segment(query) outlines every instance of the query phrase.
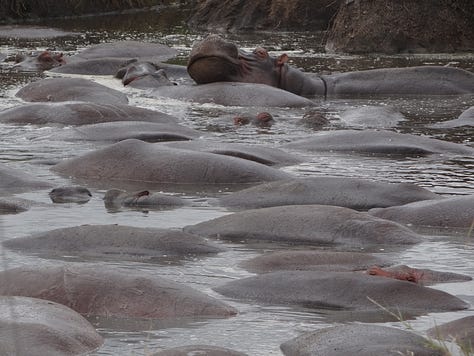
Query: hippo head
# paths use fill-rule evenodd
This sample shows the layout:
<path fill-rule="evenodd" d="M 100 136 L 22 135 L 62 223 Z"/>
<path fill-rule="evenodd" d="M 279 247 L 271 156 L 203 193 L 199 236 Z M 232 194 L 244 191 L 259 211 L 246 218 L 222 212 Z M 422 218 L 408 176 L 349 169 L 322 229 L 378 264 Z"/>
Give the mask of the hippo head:
<path fill-rule="evenodd" d="M 18 55 L 16 59 L 17 65 L 16 63 L 15 67 L 20 67 L 27 70 L 48 70 L 62 65 L 66 63 L 62 53 L 55 53 L 48 51 L 43 51 L 41 53 L 29 56 Z"/>
<path fill-rule="evenodd" d="M 202 84 L 223 81 L 254 83 L 261 83 L 277 87 L 281 86 L 281 77 L 288 61 L 288 56 L 284 54 L 278 57 L 271 57 L 265 49 L 261 48 L 257 48 L 252 52 L 247 52 L 239 49 L 233 44 L 216 35 L 210 35 L 200 42 L 195 44 L 191 52 L 187 67 L 189 75 L 195 80 L 197 84 Z"/>

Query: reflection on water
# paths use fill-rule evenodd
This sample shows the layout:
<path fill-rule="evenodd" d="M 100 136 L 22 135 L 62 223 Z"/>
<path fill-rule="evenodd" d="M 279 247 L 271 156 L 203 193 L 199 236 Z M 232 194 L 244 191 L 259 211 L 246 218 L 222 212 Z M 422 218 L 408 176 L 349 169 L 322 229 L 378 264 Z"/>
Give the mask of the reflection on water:
<path fill-rule="evenodd" d="M 229 319 L 144 322 L 91 319 L 106 339 L 105 346 L 95 353 L 101 355 L 145 355 L 165 348 L 187 344 L 213 344 L 245 352 L 251 355 L 281 355 L 279 344 L 306 331 L 321 328 L 337 320 L 337 314 L 317 313 L 299 309 L 238 303 L 218 295 L 211 289 L 230 280 L 252 275 L 238 267 L 241 261 L 279 247 L 272 245 L 237 245 L 220 242 L 228 251 L 213 257 L 163 265 L 145 263 L 109 261 L 100 263 L 155 273 L 186 284 L 226 301 L 238 309 L 240 315 Z M 17 195 L 33 201 L 35 205 L 25 213 L 0 216 L 0 239 L 4 240 L 59 228 L 87 224 L 120 224 L 142 227 L 179 228 L 230 213 L 212 203 L 216 197 L 243 188 L 238 186 L 206 187 L 160 185 L 127 187 L 115 182 L 111 185 L 88 183 L 94 197 L 86 204 L 51 204 L 46 189 Z M 436 155 L 403 158 L 327 153 L 306 156 L 307 162 L 281 169 L 299 176 L 324 176 L 357 177 L 389 182 L 411 182 L 443 194 L 474 194 L 474 157 Z M 186 14 L 175 9 L 107 17 L 86 17 L 76 20 L 54 20 L 43 24 L 81 34 L 50 40 L 22 40 L 0 39 L 0 51 L 10 56 L 19 51 L 28 51 L 48 48 L 72 54 L 89 45 L 105 41 L 133 39 L 165 43 L 178 49 L 180 55 L 171 62 L 184 64 L 194 40 L 206 35 L 189 31 L 184 25 Z M 189 104 L 174 100 L 157 100 L 140 91 L 123 88 L 118 80 L 107 77 L 90 77 L 95 81 L 127 93 L 133 105 L 164 111 L 179 118 L 180 122 L 209 135 L 208 140 L 266 145 L 273 147 L 312 135 L 315 130 L 299 123 L 306 109 L 269 108 L 277 123 L 272 128 L 262 129 L 249 126 L 235 128 L 225 120 L 243 112 L 256 113 L 262 109 Z M 425 64 L 452 65 L 474 70 L 474 57 L 464 54 L 446 55 L 356 56 L 328 55 L 322 52 L 323 33 L 289 33 L 257 32 L 226 35 L 244 48 L 266 47 L 274 54 L 288 52 L 293 65 L 312 72 L 328 72 L 396 66 L 408 66 Z M 336 115 L 343 110 L 363 105 L 390 105 L 402 112 L 407 119 L 394 129 L 399 132 L 422 134 L 450 141 L 473 145 L 473 129 L 463 128 L 444 130 L 428 128 L 432 123 L 456 118 L 463 110 L 474 104 L 474 96 L 431 98 L 382 98 L 315 100 L 318 108 L 330 118 L 330 124 L 324 130 L 342 127 Z M 54 126 L 16 126 L 0 124 L 0 162 L 20 169 L 56 186 L 87 183 L 59 177 L 49 171 L 50 164 L 101 147 L 100 143 L 55 141 L 50 138 L 65 128 Z M 473 243 L 447 231 L 445 236 L 426 232 L 427 241 L 400 253 L 393 253 L 393 258 L 410 266 L 457 272 L 474 276 Z M 123 210 L 114 212 L 107 211 L 102 200 L 105 191 L 111 188 L 146 189 L 176 193 L 190 202 L 190 206 L 172 210 L 154 211 Z M 13 94 L 27 82 L 40 78 L 43 74 L 16 72 L 11 61 L 0 65 L 0 109 L 23 104 Z M 0 248 L 1 269 L 30 264 L 50 264 L 58 261 L 15 253 Z M 431 326 L 463 316 L 469 312 L 427 315 L 409 323 L 417 330 L 424 331 Z M 435 286 L 474 302 L 474 282 Z M 77 258 L 64 257 L 70 261 L 82 261 Z"/>

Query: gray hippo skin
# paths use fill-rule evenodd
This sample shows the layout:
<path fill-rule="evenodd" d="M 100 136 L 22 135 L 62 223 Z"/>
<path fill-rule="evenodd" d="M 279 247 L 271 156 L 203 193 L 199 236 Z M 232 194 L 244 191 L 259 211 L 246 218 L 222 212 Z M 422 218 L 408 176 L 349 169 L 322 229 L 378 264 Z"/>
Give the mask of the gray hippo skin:
<path fill-rule="evenodd" d="M 457 119 L 441 122 L 436 124 L 430 125 L 430 127 L 435 128 L 454 128 L 458 127 L 467 126 L 474 127 L 474 106 L 472 106 L 466 110 L 460 114 L 460 115 Z"/>
<path fill-rule="evenodd" d="M 87 188 L 78 186 L 67 186 L 63 187 L 53 188 L 49 193 L 50 200 L 55 203 L 86 203 L 91 199 L 92 195 L 90 191 Z"/>
<path fill-rule="evenodd" d="M 280 147 L 313 152 L 324 151 L 335 151 L 361 153 L 365 154 L 396 155 L 423 155 L 441 153 L 474 156 L 474 148 L 463 145 L 427 137 L 408 134 L 404 134 L 382 130 L 368 130 L 340 130 L 319 132 L 306 139 L 298 140 Z"/>
<path fill-rule="evenodd" d="M 265 254 L 240 263 L 241 267 L 254 273 L 264 273 L 276 271 L 287 270 L 335 271 L 342 272 L 366 270 L 373 265 L 385 266 L 390 263 L 383 259 L 374 255 L 366 253 L 350 252 L 335 252 L 326 250 L 320 251 L 296 251 L 286 250 Z"/>
<path fill-rule="evenodd" d="M 359 320 L 363 317 L 362 313 L 383 317 L 387 320 L 393 320 L 394 316 L 387 312 L 387 310 L 397 314 L 401 314 L 404 319 L 433 312 L 452 311 L 467 309 L 469 305 L 460 299 L 445 292 L 421 286 L 410 282 L 393 279 L 377 277 L 355 272 L 291 271 L 276 271 L 233 281 L 213 289 L 225 296 L 243 300 L 249 302 L 257 302 L 266 304 L 299 306 L 319 310 L 350 311 L 353 320 Z"/>
<path fill-rule="evenodd" d="M 434 201 L 424 201 L 416 202 L 400 206 L 381 209 L 373 209 L 368 212 L 375 216 L 405 224 L 420 226 L 447 228 L 470 228 L 474 223 L 474 195 L 468 195 L 442 199 Z"/>
<path fill-rule="evenodd" d="M 20 89 L 16 94 L 16 96 L 26 101 L 33 102 L 50 102 L 79 101 L 94 102 L 100 104 L 128 104 L 128 99 L 125 94 L 92 81 L 81 78 L 49 78 L 33 82 Z"/>
<path fill-rule="evenodd" d="M 367 324 L 350 324 L 348 325 L 340 325 L 311 332 L 306 333 L 282 344 L 280 347 L 285 356 L 340 356 L 344 355 L 357 356 L 394 356 L 405 355 L 428 356 L 441 356 L 446 354 L 440 349 L 436 349 L 427 339 L 412 332 L 384 326 Z"/>
<path fill-rule="evenodd" d="M 288 56 L 284 54 L 277 57 L 270 56 L 264 48 L 257 48 L 252 52 L 247 52 L 239 49 L 233 44 L 228 42 L 216 35 L 210 35 L 193 46 L 188 63 L 188 71 L 191 77 L 199 84 L 228 81 L 233 82 L 262 83 L 289 91 L 295 94 L 308 97 L 323 96 L 392 95 L 414 94 L 421 95 L 444 95 L 474 93 L 474 74 L 459 68 L 431 66 L 404 68 L 389 68 L 316 76 L 312 77 L 288 65 Z"/>
<path fill-rule="evenodd" d="M 26 191 L 33 190 L 49 188 L 52 187 L 50 183 L 41 181 L 38 179 L 23 172 L 16 169 L 13 169 L 5 165 L 0 164 L 0 194 L 5 195 L 9 195 Z"/>
<path fill-rule="evenodd" d="M 207 140 L 192 140 L 194 141 L 180 142 L 175 142 L 165 143 L 166 146 L 170 147 L 193 150 L 240 158 L 267 165 L 276 166 L 293 165 L 303 162 L 298 156 L 286 152 L 279 149 L 261 145 L 257 145 L 233 143 L 212 142 Z"/>
<path fill-rule="evenodd" d="M 118 121 L 116 122 L 109 122 L 94 124 L 80 126 L 64 130 L 58 134 L 56 133 L 51 136 L 51 139 L 56 139 L 70 141 L 88 141 L 111 142 L 116 142 L 128 139 L 136 139 L 148 142 L 192 140 L 202 135 L 199 131 L 174 123 L 159 123 L 135 121 Z"/>
<path fill-rule="evenodd" d="M 84 225 L 75 227 L 58 229 L 25 237 L 11 239 L 3 242 L 4 247 L 29 253 L 60 257 L 66 255 L 72 255 L 103 260 L 127 260 L 145 262 L 158 262 L 170 259 L 176 260 L 203 255 L 208 255 L 220 253 L 223 249 L 197 236 L 180 231 L 151 228 L 143 228 L 115 225 Z"/>
<path fill-rule="evenodd" d="M 248 210 L 228 215 L 194 225 L 185 227 L 184 230 L 191 233 L 207 237 L 240 242 L 272 241 L 281 243 L 323 245 L 339 245 L 355 247 L 364 247 L 378 245 L 410 245 L 421 241 L 421 236 L 416 234 L 402 225 L 381 219 L 372 219 L 369 214 L 341 207 L 318 205 L 294 205 Z"/>
<path fill-rule="evenodd" d="M 178 347 L 166 350 L 151 354 L 150 356 L 188 356 L 192 355 L 201 356 L 245 356 L 246 354 L 225 348 L 213 346 L 201 345 L 190 345 L 186 346 Z"/>
<path fill-rule="evenodd" d="M 264 183 L 223 197 L 219 200 L 222 205 L 235 209 L 251 209 L 274 206 L 293 205 L 315 204 L 340 206 L 358 210 L 367 210 L 377 207 L 386 207 L 404 204 L 419 200 L 434 199 L 439 199 L 440 196 L 416 185 L 407 183 L 396 184 L 372 181 L 354 178 L 332 177 L 308 177 Z"/>
<path fill-rule="evenodd" d="M 194 289 L 142 271 L 107 267 L 103 265 L 65 264 L 61 266 L 25 266 L 0 272 L 0 295 L 11 296 L 24 296 L 49 300 L 69 307 L 82 315 L 124 318 L 142 318 L 151 319 L 155 318 L 200 317 L 228 317 L 236 314 L 235 309 Z"/>
<path fill-rule="evenodd" d="M 148 43 L 137 41 L 117 41 L 110 43 L 103 43 L 89 47 L 77 54 L 73 56 L 66 58 L 66 64 L 60 67 L 57 67 L 51 70 L 52 72 L 72 74 L 107 75 L 113 75 L 122 67 L 138 60 L 151 60 L 158 62 L 167 60 L 176 56 L 177 51 L 167 46 L 156 43 Z"/>
<path fill-rule="evenodd" d="M 21 125 L 29 124 L 42 125 L 54 124 L 71 125 L 80 125 L 95 124 L 105 122 L 128 121 L 140 121 L 160 123 L 176 123 L 178 119 L 174 117 L 161 112 L 138 107 L 131 106 L 124 104 L 114 104 L 83 102 L 63 102 L 51 103 L 37 103 L 18 106 L 0 111 L 0 122 Z"/>
<path fill-rule="evenodd" d="M 131 139 L 120 142 L 99 150 L 91 152 L 79 157 L 66 160 L 52 167 L 52 170 L 64 175 L 91 180 L 110 180 L 161 183 L 192 184 L 208 184 L 251 183 L 289 178 L 288 174 L 267 166 L 246 160 L 203 152 L 195 152 L 188 150 L 176 149 L 157 144 L 151 144 L 137 140 Z"/>
<path fill-rule="evenodd" d="M 133 87 L 143 88 L 174 85 L 178 84 L 193 84 L 194 82 L 188 74 L 186 66 L 163 63 L 155 63 L 147 61 L 134 61 L 119 69 L 115 75 L 118 79 L 122 79 L 122 83 L 125 85 L 131 85 Z M 140 81 L 145 78 L 145 82 L 149 84 L 144 86 L 141 84 L 135 85 L 132 83 L 136 80 Z M 147 77 L 156 77 L 154 78 L 147 78 L 151 81 L 146 80 Z"/>
<path fill-rule="evenodd" d="M 14 214 L 23 212 L 29 210 L 33 203 L 32 201 L 27 200 L 19 198 L 7 197 L 9 198 L 0 198 L 0 215 L 3 214 Z"/>
<path fill-rule="evenodd" d="M 182 199 L 176 196 L 168 195 L 155 192 L 151 192 L 147 190 L 138 191 L 130 193 L 119 189 L 110 189 L 105 194 L 103 200 L 107 209 L 114 210 L 118 209 L 121 207 L 140 208 L 153 209 L 171 209 L 186 205 L 186 202 Z"/>
<path fill-rule="evenodd" d="M 305 98 L 280 89 L 262 84 L 254 83 L 230 82 L 218 82 L 202 85 L 188 85 L 168 86 L 156 89 L 150 94 L 159 97 L 165 97 L 173 99 L 189 101 L 197 103 L 208 103 L 229 106 L 240 106 L 247 107 L 251 106 L 260 107 L 306 107 L 315 105 L 312 101 Z"/>
<path fill-rule="evenodd" d="M 472 352 L 474 343 L 474 316 L 468 316 L 463 318 L 452 321 L 432 328 L 428 330 L 428 335 L 433 338 L 438 339 L 449 341 L 453 340 L 465 350 L 467 355 Z"/>
<path fill-rule="evenodd" d="M 4 356 L 24 355 L 35 356 L 63 356 L 88 354 L 102 345 L 103 339 L 89 322 L 76 312 L 65 306 L 41 299 L 22 297 L 0 297 L 0 354 Z"/>

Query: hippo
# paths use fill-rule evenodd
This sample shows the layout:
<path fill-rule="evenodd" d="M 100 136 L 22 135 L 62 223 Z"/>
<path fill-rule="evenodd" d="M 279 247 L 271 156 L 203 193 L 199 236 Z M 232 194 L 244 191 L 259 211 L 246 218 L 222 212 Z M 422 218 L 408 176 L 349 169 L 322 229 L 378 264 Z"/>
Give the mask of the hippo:
<path fill-rule="evenodd" d="M 398 265 L 394 266 L 391 266 L 387 268 L 382 268 L 379 266 L 372 266 L 367 271 L 368 274 L 373 275 L 404 280 L 425 285 L 430 285 L 440 283 L 462 282 L 471 280 L 473 279 L 469 276 L 450 272 L 436 271 L 428 269 L 420 269 L 411 267 L 404 265 Z"/>
<path fill-rule="evenodd" d="M 128 139 L 109 146 L 83 155 L 75 158 L 68 159 L 52 167 L 52 170 L 63 175 L 98 181 L 127 181 L 156 183 L 191 184 L 219 184 L 252 183 L 289 178 L 289 174 L 261 164 L 233 157 L 227 157 L 210 153 L 179 149 L 164 146 L 160 144 L 153 144 L 134 139 Z"/>
<path fill-rule="evenodd" d="M 262 112 L 260 113 L 259 113 L 255 116 L 237 116 L 233 118 L 234 124 L 238 126 L 243 126 L 248 124 L 252 124 L 258 127 L 265 128 L 271 127 L 274 123 L 275 121 L 270 113 L 266 112 Z"/>
<path fill-rule="evenodd" d="M 103 339 L 86 319 L 76 312 L 63 305 L 42 299 L 13 296 L 1 296 L 0 301 L 0 351 L 2 355 L 56 356 L 79 355 L 89 354 L 100 347 L 103 343 Z"/>
<path fill-rule="evenodd" d="M 353 320 L 362 320 L 371 314 L 386 321 L 393 320 L 393 315 L 388 312 L 401 314 L 406 319 L 432 312 L 453 311 L 467 309 L 469 304 L 454 296 L 442 291 L 421 286 L 410 282 L 372 276 L 355 272 L 299 271 L 277 271 L 232 281 L 213 289 L 224 296 L 256 303 L 297 306 L 317 311 L 320 310 L 338 312 L 349 311 Z"/>
<path fill-rule="evenodd" d="M 374 219 L 368 214 L 341 207 L 318 205 L 293 205 L 247 210 L 227 215 L 208 221 L 185 227 L 184 231 L 205 237 L 242 242 L 270 241 L 276 243 L 307 245 L 338 245 L 348 247 L 364 247 L 386 245 L 412 245 L 422 241 L 422 237 L 402 225 L 381 219 Z"/>
<path fill-rule="evenodd" d="M 57 124 L 68 125 L 80 125 L 95 124 L 103 122 L 128 121 L 142 121 L 160 123 L 176 123 L 178 119 L 174 117 L 161 112 L 156 111 L 124 104 L 114 104 L 87 102 L 65 102 L 33 103 L 14 107 L 0 111 L 0 122 L 11 124 L 23 125 L 27 124 L 42 125 Z"/>
<path fill-rule="evenodd" d="M 471 106 L 471 107 L 462 112 L 457 119 L 450 120 L 434 124 L 429 126 L 429 127 L 434 128 L 441 128 L 439 129 L 448 128 L 453 128 L 466 126 L 470 127 L 474 127 L 474 106 Z"/>
<path fill-rule="evenodd" d="M 131 269 L 122 269 L 103 265 L 63 264 L 59 266 L 25 266 L 0 272 L 0 295 L 9 296 L 23 296 L 43 299 L 62 304 L 85 316 L 99 316 L 106 317 L 152 319 L 158 318 L 165 319 L 185 317 L 202 318 L 229 317 L 237 314 L 235 309 L 218 300 L 187 286 L 165 279 L 153 274 Z"/>
<path fill-rule="evenodd" d="M 396 126 L 400 122 L 406 121 L 406 120 L 403 114 L 395 108 L 390 106 L 375 106 L 370 105 L 348 109 L 339 114 L 340 120 L 344 127 L 363 128 L 388 128 Z"/>
<path fill-rule="evenodd" d="M 199 84 L 206 84 L 216 82 L 232 82 L 259 83 L 276 87 L 306 97 L 354 96 L 375 95 L 446 95 L 474 93 L 474 73 L 458 68 L 437 66 L 426 66 L 402 68 L 389 68 L 323 75 L 311 76 L 297 69 L 290 67 L 287 63 L 289 59 L 287 55 L 283 54 L 277 57 L 270 56 L 264 48 L 257 48 L 252 52 L 247 52 L 237 48 L 235 44 L 226 41 L 217 35 L 210 35 L 194 45 L 189 58 L 187 66 L 190 76 Z"/>
<path fill-rule="evenodd" d="M 19 55 L 16 59 L 17 64 L 15 64 L 14 68 L 24 70 L 32 70 L 43 71 L 47 70 L 66 64 L 66 61 L 62 53 L 56 53 L 48 51 L 43 51 L 42 53 L 25 56 Z"/>
<path fill-rule="evenodd" d="M 283 250 L 262 255 L 242 262 L 239 266 L 253 273 L 264 273 L 282 270 L 288 270 L 336 271 L 341 272 L 346 271 L 358 271 L 365 270 L 373 265 L 384 266 L 391 264 L 386 260 L 378 256 L 372 254 L 356 252 L 347 252 L 320 250 L 295 250 Z"/>
<path fill-rule="evenodd" d="M 225 348 L 221 347 L 204 345 L 189 345 L 187 346 L 177 347 L 170 349 L 151 354 L 150 356 L 189 356 L 193 355 L 200 356 L 246 356 L 246 354 Z"/>
<path fill-rule="evenodd" d="M 302 160 L 297 156 L 276 148 L 272 148 L 261 145 L 254 145 L 234 143 L 229 143 L 213 142 L 201 139 L 197 140 L 176 142 L 170 142 L 164 143 L 165 146 L 170 147 L 212 153 L 227 156 L 236 157 L 271 166 L 276 165 L 274 166 L 294 165 L 302 162 Z"/>
<path fill-rule="evenodd" d="M 91 199 L 92 195 L 90 191 L 87 188 L 79 186 L 64 186 L 62 187 L 54 188 L 48 194 L 53 203 L 86 203 Z"/>
<path fill-rule="evenodd" d="M 14 214 L 24 212 L 30 209 L 30 208 L 33 204 L 33 202 L 25 199 L 8 197 L 10 198 L 0 198 L 0 215 L 3 214 Z"/>
<path fill-rule="evenodd" d="M 136 139 L 148 142 L 192 140 L 202 135 L 200 132 L 175 123 L 159 123 L 135 121 L 118 121 L 116 122 L 107 122 L 80 126 L 64 130 L 58 134 L 51 135 L 51 139 L 56 139 L 70 141 L 89 141 L 112 142 L 116 142 L 128 139 Z"/>
<path fill-rule="evenodd" d="M 472 348 L 474 344 L 474 316 L 469 316 L 436 326 L 428 330 L 428 335 L 434 338 L 449 341 L 454 341 L 461 347 L 464 352 L 462 353 L 467 355 L 472 352 Z"/>
<path fill-rule="evenodd" d="M 444 154 L 463 155 L 471 156 L 474 155 L 474 148 L 464 145 L 427 137 L 408 134 L 397 133 L 392 131 L 367 129 L 362 131 L 356 130 L 336 130 L 320 132 L 313 134 L 310 138 L 298 140 L 281 146 L 283 148 L 309 151 L 312 152 L 325 151 L 338 152 L 349 152 L 366 154 L 406 156 L 421 156 L 440 153 Z"/>
<path fill-rule="evenodd" d="M 15 193 L 26 192 L 24 191 L 43 189 L 49 188 L 52 186 L 50 183 L 42 181 L 36 178 L 16 169 L 11 168 L 3 164 L 0 164 L 0 194 L 4 195 L 5 194 L 9 195 Z"/>
<path fill-rule="evenodd" d="M 136 88 L 151 88 L 155 87 L 177 85 L 176 83 L 171 83 L 164 69 L 158 69 L 152 62 L 133 62 L 122 68 L 114 75 L 118 78 L 121 79 L 124 86 L 130 86 Z"/>
<path fill-rule="evenodd" d="M 297 124 L 306 126 L 307 127 L 314 130 L 318 131 L 322 129 L 324 127 L 330 125 L 330 121 L 326 114 L 319 110 L 312 109 L 307 111 L 300 120 L 297 121 Z"/>
<path fill-rule="evenodd" d="M 186 205 L 185 201 L 179 197 L 145 190 L 129 193 L 123 190 L 117 189 L 110 189 L 105 194 L 103 200 L 107 209 L 112 210 L 116 210 L 122 207 L 154 209 L 171 209 Z"/>
<path fill-rule="evenodd" d="M 33 82 L 20 89 L 16 94 L 16 96 L 26 101 L 33 102 L 52 102 L 75 101 L 83 101 L 94 102 L 100 104 L 127 104 L 128 102 L 126 95 L 118 91 L 107 87 L 86 79 L 80 78 L 49 78 Z"/>
<path fill-rule="evenodd" d="M 54 256 L 60 258 L 65 255 L 92 258 L 99 260 L 124 260 L 146 262 L 165 262 L 171 260 L 175 261 L 191 257 L 211 255 L 224 251 L 224 249 L 206 241 L 201 237 L 179 231 L 154 228 L 141 228 L 117 225 L 84 225 L 74 227 L 57 229 L 24 237 L 16 238 L 4 241 L 3 246 L 7 248 L 32 254 L 40 254 L 44 256 Z"/>
<path fill-rule="evenodd" d="M 177 56 L 177 51 L 165 45 L 154 43 L 148 43 L 140 41 L 128 41 L 119 41 L 108 43 L 101 43 L 87 48 L 75 55 L 67 58 L 67 64 L 60 67 L 53 68 L 51 72 L 71 74 L 110 75 L 114 75 L 121 68 L 138 60 L 150 60 L 156 62 L 164 61 Z"/>
<path fill-rule="evenodd" d="M 458 196 L 430 201 L 420 201 L 394 207 L 382 208 L 375 208 L 370 210 L 369 214 L 382 218 L 395 221 L 412 226 L 421 226 L 443 228 L 471 228 L 474 224 L 474 195 L 467 195 L 465 196 Z"/>
<path fill-rule="evenodd" d="M 189 101 L 203 104 L 208 103 L 227 106 L 258 107 L 310 107 L 316 105 L 313 101 L 278 88 L 256 83 L 230 82 L 217 82 L 200 85 L 187 85 L 169 86 L 157 88 L 149 94 L 154 97 L 164 97 L 173 99 Z"/>
<path fill-rule="evenodd" d="M 280 348 L 285 356 L 338 356 L 342 355 L 361 356 L 373 356 L 384 355 L 388 356 L 405 355 L 428 356 L 441 356 L 445 355 L 444 351 L 436 344 L 425 338 L 411 331 L 385 326 L 368 324 L 354 323 L 355 324 L 339 325 L 305 333 L 293 339 L 281 344 Z"/>
<path fill-rule="evenodd" d="M 404 204 L 420 200 L 441 199 L 439 195 L 419 186 L 408 183 L 392 183 L 378 182 L 355 178 L 335 177 L 304 177 L 265 183 L 236 192 L 225 196 L 220 199 L 220 204 L 233 209 L 251 209 L 275 206 L 313 204 L 341 206 L 357 210 L 367 210 L 377 207 L 386 207 Z"/>

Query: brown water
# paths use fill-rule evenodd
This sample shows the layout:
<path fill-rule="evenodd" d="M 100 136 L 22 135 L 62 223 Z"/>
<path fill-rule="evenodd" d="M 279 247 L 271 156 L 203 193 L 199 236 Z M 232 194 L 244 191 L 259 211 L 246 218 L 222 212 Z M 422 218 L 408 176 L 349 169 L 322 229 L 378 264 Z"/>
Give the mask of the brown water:
<path fill-rule="evenodd" d="M 107 341 L 94 355 L 146 355 L 161 349 L 188 344 L 211 344 L 230 348 L 254 355 L 281 355 L 278 345 L 303 332 L 323 327 L 336 321 L 337 317 L 294 308 L 242 303 L 223 298 L 211 289 L 230 280 L 252 275 L 238 267 L 239 262 L 262 253 L 261 247 L 222 243 L 229 251 L 210 258 L 192 260 L 167 266 L 115 261 L 98 262 L 126 269 L 138 269 L 179 281 L 224 300 L 239 309 L 239 316 L 222 320 L 187 320 L 157 323 L 110 320 L 92 320 Z M 24 213 L 0 216 L 0 236 L 2 240 L 57 228 L 89 224 L 117 224 L 148 227 L 178 228 L 227 214 L 225 209 L 212 206 L 208 199 L 230 192 L 233 188 L 222 187 L 216 191 L 204 191 L 201 186 L 185 189 L 160 187 L 181 195 L 193 204 L 189 207 L 163 211 L 106 211 L 102 199 L 105 189 L 90 185 L 93 197 L 88 204 L 51 205 L 46 189 L 17 195 L 43 204 Z M 474 157 L 434 156 L 400 159 L 324 153 L 307 157 L 310 161 L 283 169 L 299 176 L 320 176 L 329 175 L 364 178 L 389 182 L 412 182 L 439 193 L 456 194 L 474 194 Z M 26 40 L 0 39 L 0 52 L 11 55 L 17 52 L 49 48 L 71 54 L 89 45 L 105 41 L 135 39 L 164 43 L 176 48 L 180 54 L 173 62 L 184 64 L 193 42 L 205 34 L 189 31 L 183 24 L 184 15 L 171 11 L 160 14 L 148 13 L 109 17 L 94 17 L 50 22 L 45 25 L 81 33 L 77 36 L 48 40 Z M 449 64 L 474 71 L 473 54 L 388 56 L 342 56 L 325 54 L 321 45 L 323 33 L 287 33 L 259 32 L 234 34 L 227 36 L 244 48 L 266 47 L 274 54 L 285 52 L 290 55 L 293 64 L 308 71 L 329 72 L 395 66 L 409 66 L 421 64 Z M 370 104 L 392 105 L 404 113 L 408 120 L 393 129 L 400 131 L 426 135 L 473 146 L 473 130 L 464 128 L 441 131 L 427 128 L 431 123 L 455 118 L 465 109 L 474 104 L 474 96 L 446 97 L 317 100 L 318 104 L 334 120 L 330 128 L 341 127 L 337 114 L 347 108 Z M 100 147 L 95 143 L 51 141 L 49 136 L 64 129 L 56 127 L 16 126 L 0 124 L 0 161 L 59 186 L 72 183 L 50 172 L 46 161 L 57 161 Z M 386 252 L 401 263 L 419 267 L 463 273 L 474 277 L 474 244 L 464 235 L 444 230 L 440 236 L 427 233 L 427 241 L 400 253 Z M 220 117 L 255 109 L 192 104 L 172 100 L 158 101 L 147 96 L 145 92 L 123 88 L 118 80 L 108 77 L 88 77 L 93 80 L 127 93 L 134 105 L 160 110 L 177 116 L 183 124 L 205 131 Z M 303 109 L 271 109 L 278 123 L 268 130 L 244 127 L 212 132 L 212 140 L 224 142 L 260 143 L 274 147 L 313 134 L 313 129 L 297 123 L 304 113 Z M 14 94 L 18 88 L 44 74 L 18 73 L 7 63 L 0 67 L 0 109 L 23 104 Z M 1 250 L 0 268 L 4 269 L 27 264 L 50 264 L 58 261 Z M 422 332 L 431 326 L 472 314 L 472 310 L 454 313 L 431 314 L 409 322 L 415 330 Z M 474 303 L 474 282 L 434 286 Z M 263 250 L 268 251 L 276 247 L 268 245 Z"/>

